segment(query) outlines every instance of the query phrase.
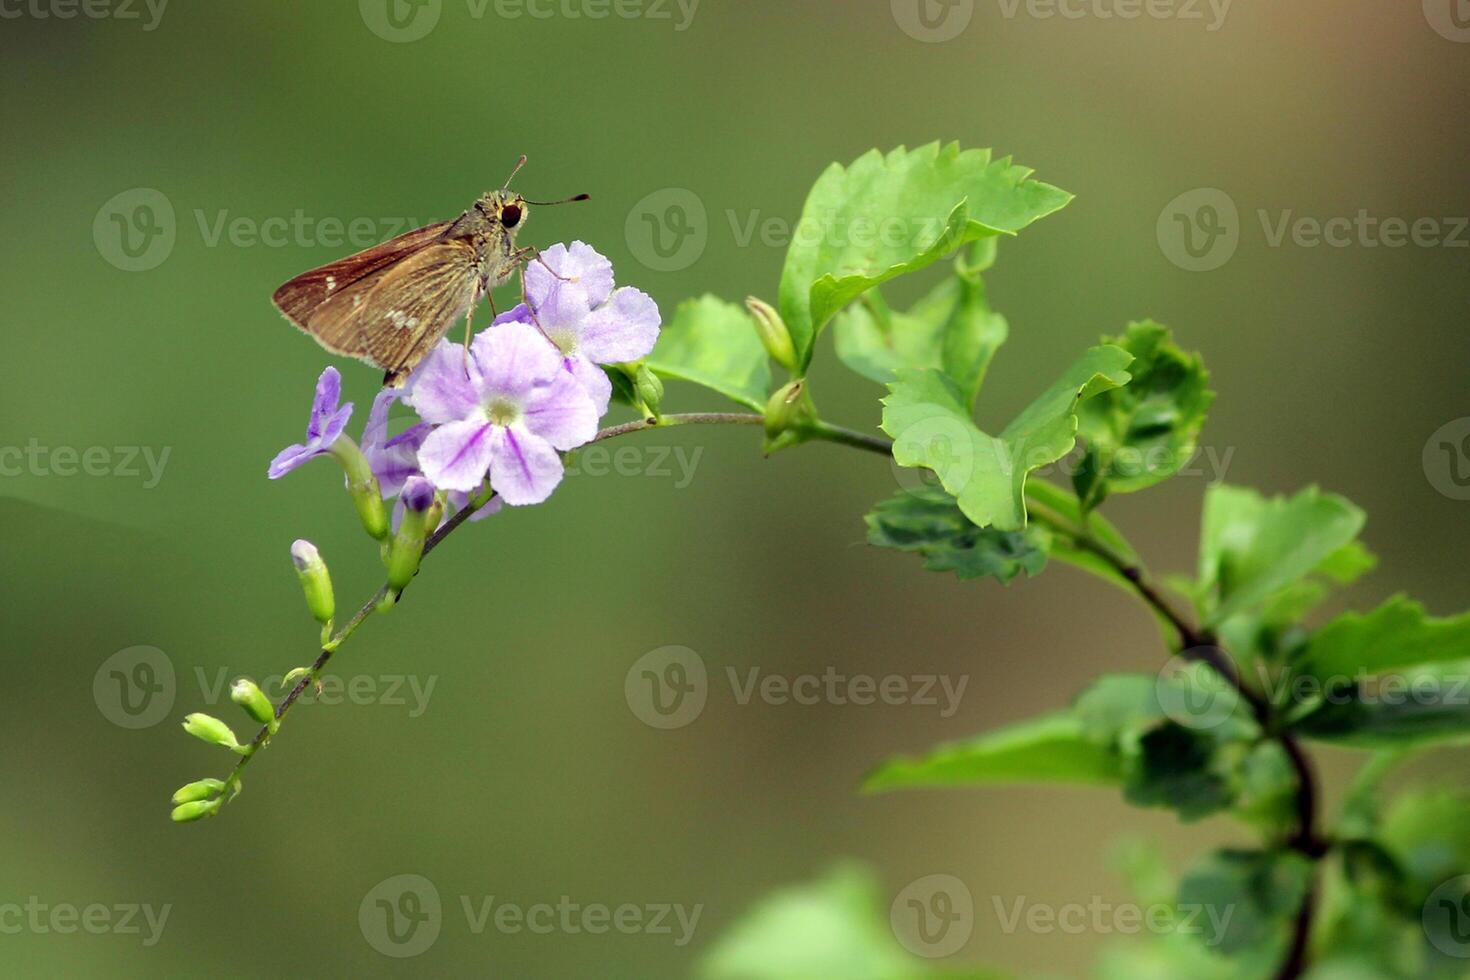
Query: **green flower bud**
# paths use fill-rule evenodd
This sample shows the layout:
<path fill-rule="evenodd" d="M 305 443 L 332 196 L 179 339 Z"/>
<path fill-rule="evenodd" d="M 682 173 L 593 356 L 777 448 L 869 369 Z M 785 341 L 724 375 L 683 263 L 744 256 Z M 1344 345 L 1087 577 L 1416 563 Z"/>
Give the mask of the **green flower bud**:
<path fill-rule="evenodd" d="M 788 329 L 777 310 L 757 297 L 747 297 L 746 306 L 755 321 L 757 333 L 768 354 L 779 364 L 794 374 L 797 370 L 797 360 L 793 342 Z"/>
<path fill-rule="evenodd" d="M 232 685 L 230 695 L 232 700 L 243 708 L 257 722 L 274 727 L 276 722 L 274 707 L 266 696 L 254 682 L 246 678 L 239 678 Z"/>
<path fill-rule="evenodd" d="M 208 799 L 224 788 L 224 781 L 214 778 L 208 778 L 184 785 L 175 792 L 172 798 L 173 804 L 184 804 Z"/>
<path fill-rule="evenodd" d="M 635 389 L 638 397 L 646 409 L 655 417 L 659 416 L 659 411 L 664 394 L 664 387 L 660 378 L 645 364 L 640 363 L 637 367 L 635 382 Z"/>
<path fill-rule="evenodd" d="M 305 594 L 308 607 L 314 618 L 324 625 L 331 623 L 335 615 L 335 602 L 333 586 L 328 569 L 314 545 L 305 540 L 298 540 L 291 546 L 291 555 Z"/>
<path fill-rule="evenodd" d="M 239 751 L 241 747 L 235 735 L 228 725 L 216 718 L 202 713 L 188 714 L 183 723 L 184 731 L 206 742 Z"/>
<path fill-rule="evenodd" d="M 364 528 L 372 538 L 383 541 L 388 535 L 390 526 L 379 485 L 364 454 L 351 438 L 343 435 L 330 447 L 330 453 L 342 466 L 347 476 L 347 486 Z"/>
<path fill-rule="evenodd" d="M 175 807 L 171 814 L 171 819 L 175 822 L 192 822 L 213 815 L 219 810 L 221 802 L 218 798 L 211 800 L 199 800 L 187 802 Z"/>
<path fill-rule="evenodd" d="M 768 402 L 765 413 L 765 437 L 764 452 L 768 455 L 782 449 L 799 444 L 811 438 L 811 428 L 818 417 L 804 378 L 789 383 L 777 391 Z"/>
<path fill-rule="evenodd" d="M 387 564 L 390 592 L 395 594 L 407 586 L 417 572 L 427 536 L 442 515 L 442 504 L 430 483 L 421 477 L 411 477 L 405 484 L 400 498 L 404 504 L 404 513 L 390 546 Z"/>

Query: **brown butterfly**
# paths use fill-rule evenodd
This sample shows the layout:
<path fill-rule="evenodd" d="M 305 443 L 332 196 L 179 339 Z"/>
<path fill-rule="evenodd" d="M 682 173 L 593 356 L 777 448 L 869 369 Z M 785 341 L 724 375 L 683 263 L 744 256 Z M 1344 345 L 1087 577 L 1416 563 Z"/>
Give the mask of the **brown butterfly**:
<path fill-rule="evenodd" d="M 487 192 L 457 219 L 429 225 L 291 279 L 273 293 L 273 302 L 283 315 L 329 351 L 359 359 L 385 371 L 384 385 L 399 385 L 460 317 L 467 316 L 478 302 L 539 253 L 533 248 L 517 248 L 514 240 L 528 213 L 527 205 L 557 204 L 566 202 L 530 202 L 506 188 L 527 160 L 523 155 L 501 190 Z M 585 194 L 566 199 L 571 202 L 590 199 Z"/>

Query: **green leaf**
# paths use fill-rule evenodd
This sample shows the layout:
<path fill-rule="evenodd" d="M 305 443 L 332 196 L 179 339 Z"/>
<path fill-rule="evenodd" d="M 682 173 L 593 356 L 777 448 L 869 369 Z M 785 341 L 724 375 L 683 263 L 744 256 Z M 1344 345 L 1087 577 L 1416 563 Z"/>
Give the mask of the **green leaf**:
<path fill-rule="evenodd" d="M 677 309 L 672 321 L 664 326 L 647 364 L 657 375 L 692 382 L 714 390 L 758 412 L 763 412 L 770 394 L 772 379 L 768 356 L 759 338 L 754 321 L 744 308 L 709 295 L 682 303 Z"/>
<path fill-rule="evenodd" d="M 1393 673 L 1370 677 L 1344 687 L 1329 687 L 1315 709 L 1294 721 L 1290 729 L 1313 739 L 1360 748 L 1383 749 L 1409 749 L 1441 742 L 1462 742 L 1470 738 L 1470 662 L 1418 666 Z"/>
<path fill-rule="evenodd" d="M 1005 159 L 993 161 L 988 150 L 961 151 L 956 143 L 941 148 L 937 142 L 911 151 L 901 148 L 884 155 L 874 150 L 845 168 L 835 163 L 818 179 L 807 200 L 784 265 L 779 294 L 779 309 L 790 331 L 802 369 L 810 363 L 816 337 L 835 313 L 875 285 L 932 264 L 944 255 L 981 238 L 1013 233 L 1069 203 L 1071 194 L 1028 178 L 1032 172 Z"/>
<path fill-rule="evenodd" d="M 1125 797 L 1130 804 L 1142 807 L 1167 807 L 1177 811 L 1182 821 L 1197 820 L 1226 808 L 1234 800 L 1234 791 L 1226 778 L 1217 771 L 1215 762 L 1216 740 L 1209 734 L 1193 730 L 1168 721 L 1139 738 L 1136 755 L 1128 768 Z"/>
<path fill-rule="evenodd" d="M 835 869 L 822 881 L 772 893 L 716 941 L 698 969 L 701 980 L 813 980 L 819 978 L 850 980 L 916 980 L 935 976 L 927 964 L 902 950 L 888 922 L 887 903 L 872 875 L 858 867 L 845 866 Z"/>
<path fill-rule="evenodd" d="M 902 371 L 884 401 L 882 429 L 894 438 L 893 458 L 902 466 L 931 468 L 958 502 L 960 509 L 978 526 L 1017 532 L 1027 525 L 1025 498 L 1027 475 L 1033 470 L 1063 458 L 1075 445 L 1077 403 L 1104 391 L 1127 383 L 1130 355 L 1118 347 L 1093 347 L 1067 371 L 1063 377 L 1012 421 L 996 438 L 981 431 L 971 419 L 963 394 L 953 382 L 935 370 Z"/>
<path fill-rule="evenodd" d="M 1178 899 L 1180 907 L 1195 906 L 1205 910 L 1198 920 L 1202 930 L 1199 939 L 1227 957 L 1263 946 L 1284 947 L 1286 935 L 1306 893 L 1314 870 L 1311 861 L 1292 853 L 1251 850 L 1221 850 L 1205 858 L 1183 877 Z"/>
<path fill-rule="evenodd" d="M 1197 438 L 1215 394 L 1208 388 L 1209 376 L 1200 357 L 1186 353 L 1172 342 L 1168 328 L 1151 321 L 1131 323 L 1121 337 L 1104 338 L 1104 342 L 1123 348 L 1135 357 L 1129 368 L 1132 379 L 1126 387 L 1106 392 L 1078 407 L 1079 435 L 1096 450 L 1104 464 L 1100 474 L 1109 493 L 1126 493 L 1142 490 L 1174 475 L 1194 456 Z"/>
<path fill-rule="evenodd" d="M 877 505 L 866 517 L 869 544 L 918 553 L 925 558 L 925 568 L 936 572 L 952 571 L 962 580 L 992 576 L 1007 585 L 1022 571 L 1033 577 L 1041 572 L 1047 562 L 1050 534 L 1036 525 L 1015 533 L 977 527 L 960 511 L 953 497 L 938 487 L 927 487 L 901 492 Z"/>
<path fill-rule="evenodd" d="M 1313 635 L 1299 669 L 1323 681 L 1354 679 L 1395 669 L 1437 662 L 1470 660 L 1470 612 L 1446 619 L 1429 616 L 1422 604 L 1400 595 L 1392 598 L 1370 613 L 1347 613 L 1331 621 Z"/>
<path fill-rule="evenodd" d="M 884 764 L 866 779 L 864 789 L 871 791 L 929 786 L 958 786 L 1004 783 L 1067 782 L 1090 784 L 1116 784 L 1122 775 L 1115 752 L 1087 738 L 1078 717 L 1064 711 L 1014 725 L 963 742 L 944 745 L 919 758 L 896 758 Z"/>
<path fill-rule="evenodd" d="M 834 324 L 837 357 L 852 370 L 884 385 L 895 380 L 900 369 L 937 369 L 955 382 L 969 405 L 973 406 L 992 358 L 1009 333 L 1006 320 L 989 307 L 984 283 L 976 266 L 986 262 L 985 251 L 993 257 L 995 239 L 978 241 L 968 264 L 963 259 L 956 262 L 954 275 L 944 280 L 906 312 L 890 311 L 877 288 L 868 293 L 863 302 L 840 313 Z"/>
<path fill-rule="evenodd" d="M 1215 626 L 1234 615 L 1251 610 L 1312 573 L 1354 540 L 1366 521 L 1363 512 L 1344 498 L 1308 488 L 1291 498 L 1266 498 L 1253 490 L 1221 485 L 1211 488 L 1206 498 L 1198 586 L 1206 605 L 1206 626 Z"/>

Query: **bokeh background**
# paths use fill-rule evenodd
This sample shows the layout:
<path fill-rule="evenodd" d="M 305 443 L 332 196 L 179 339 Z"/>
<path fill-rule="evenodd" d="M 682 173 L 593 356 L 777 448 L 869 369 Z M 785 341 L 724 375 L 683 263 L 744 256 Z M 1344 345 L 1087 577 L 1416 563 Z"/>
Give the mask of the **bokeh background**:
<path fill-rule="evenodd" d="M 590 190 L 593 203 L 534 212 L 523 242 L 590 241 L 666 309 L 703 292 L 774 299 L 783 251 L 741 236 L 752 218 L 792 221 L 820 169 L 878 147 L 951 139 L 1013 155 L 1078 199 L 1003 247 L 990 287 L 1013 329 L 980 400 L 983 421 L 1005 420 L 1099 334 L 1152 315 L 1206 355 L 1220 396 L 1204 439 L 1234 481 L 1281 493 L 1315 481 L 1366 506 L 1381 568 L 1350 596 L 1364 606 L 1402 588 L 1443 614 L 1465 606 L 1470 512 L 1421 461 L 1431 434 L 1470 413 L 1467 232 L 1455 247 L 1271 244 L 1258 216 L 1435 218 L 1447 238 L 1470 212 L 1464 94 L 1470 86 L 1470 46 L 1442 3 L 1311 0 L 1188 7 L 1200 17 L 1109 18 L 1104 0 L 1072 19 L 996 0 L 930 6 L 931 33 L 910 3 L 727 0 L 636 6 L 638 19 L 572 17 L 598 5 L 444 2 L 387 11 L 382 0 L 219 4 L 5 0 L 0 27 L 5 208 L 0 446 L 103 448 L 90 475 L 46 463 L 1 477 L 0 904 L 172 906 L 161 935 L 24 930 L 0 935 L 0 970 L 9 976 L 301 976 L 688 977 L 715 938 L 764 894 L 853 856 L 872 865 L 891 894 L 926 873 L 957 875 L 977 897 L 977 927 L 957 961 L 1006 965 L 1027 976 L 1078 976 L 1110 936 L 1005 932 L 991 904 L 1125 901 L 1109 842 L 1129 833 L 1161 841 L 1176 861 L 1242 834 L 1225 820 L 1185 827 L 1099 790 L 1031 789 L 859 796 L 859 780 L 875 761 L 1058 707 L 1102 670 L 1155 670 L 1164 658 L 1148 615 L 1117 593 L 1062 566 L 1008 589 L 925 574 L 911 557 L 865 548 L 861 514 L 896 485 L 883 460 L 819 444 L 762 460 L 755 430 L 687 430 L 643 437 L 638 475 L 573 476 L 550 504 L 476 525 L 435 553 L 402 607 L 359 632 L 335 665 L 371 702 L 303 707 L 220 820 L 171 826 L 167 797 L 184 780 L 223 773 L 228 758 L 180 733 L 177 720 L 194 709 L 235 717 L 221 685 L 240 673 L 267 678 L 312 658 L 315 637 L 286 554 L 294 537 L 311 537 L 331 562 L 344 608 L 375 588 L 381 571 L 326 463 L 270 484 L 265 463 L 300 434 L 312 384 L 328 357 L 274 313 L 268 295 L 285 278 L 351 251 L 322 219 L 366 220 L 368 240 L 457 213 L 528 153 L 519 189 L 543 198 Z M 953 717 L 934 707 L 738 704 L 725 669 L 795 676 L 832 667 L 849 674 L 944 674 L 969 684 Z M 650 936 L 474 933 L 460 899 L 528 904 L 702 904 L 692 943 Z M 672 643 L 697 650 L 712 674 L 708 705 L 693 725 L 660 732 L 629 711 L 623 677 L 644 653 Z M 412 960 L 380 955 L 359 928 L 359 908 L 378 883 L 401 873 L 429 878 L 445 903 L 439 940 Z M 1160 571 L 1191 569 L 1205 472 L 1108 506 Z M 1173 200 L 1200 187 L 1221 190 L 1239 210 L 1238 248 L 1218 269 L 1188 272 L 1158 224 Z M 880 388 L 841 369 L 824 336 L 813 380 L 824 414 L 860 428 L 876 425 Z M 109 657 L 139 645 L 163 651 L 147 716 L 121 714 Z M 693 193 L 697 242 L 668 269 L 648 236 L 673 191 Z M 122 242 L 112 214 L 129 221 L 143 202 L 173 234 Z M 1438 753 L 1403 778 L 1463 782 L 1465 755 Z M 361 412 L 376 389 L 374 371 L 339 361 Z M 717 398 L 671 385 L 668 408 L 722 408 Z M 659 474 L 654 451 L 696 460 L 692 479 Z M 1331 800 L 1356 759 L 1324 753 Z M 299 225 L 267 244 L 248 233 L 301 214 Z"/>

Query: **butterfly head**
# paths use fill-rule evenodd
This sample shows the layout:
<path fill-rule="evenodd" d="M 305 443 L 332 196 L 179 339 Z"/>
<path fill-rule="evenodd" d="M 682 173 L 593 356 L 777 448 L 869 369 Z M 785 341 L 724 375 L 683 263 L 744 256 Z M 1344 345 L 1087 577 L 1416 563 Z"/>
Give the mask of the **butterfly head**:
<path fill-rule="evenodd" d="M 485 220 L 511 231 L 518 229 L 526 220 L 528 213 L 527 203 L 522 196 L 509 190 L 502 189 L 488 192 L 476 200 L 475 209 Z"/>

